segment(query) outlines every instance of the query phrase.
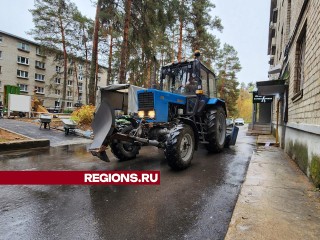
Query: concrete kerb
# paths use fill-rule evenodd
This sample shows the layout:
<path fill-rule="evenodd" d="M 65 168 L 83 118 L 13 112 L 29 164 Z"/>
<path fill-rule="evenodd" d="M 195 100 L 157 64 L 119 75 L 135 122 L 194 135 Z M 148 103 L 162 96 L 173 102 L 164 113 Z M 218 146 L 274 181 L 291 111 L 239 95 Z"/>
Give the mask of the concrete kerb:
<path fill-rule="evenodd" d="M 25 149 L 33 148 L 37 148 L 50 147 L 50 140 L 46 139 L 34 139 L 16 132 L 3 128 L 0 127 L 1 130 L 6 131 L 13 134 L 20 136 L 28 140 L 24 140 L 12 141 L 0 143 L 0 152 Z"/>

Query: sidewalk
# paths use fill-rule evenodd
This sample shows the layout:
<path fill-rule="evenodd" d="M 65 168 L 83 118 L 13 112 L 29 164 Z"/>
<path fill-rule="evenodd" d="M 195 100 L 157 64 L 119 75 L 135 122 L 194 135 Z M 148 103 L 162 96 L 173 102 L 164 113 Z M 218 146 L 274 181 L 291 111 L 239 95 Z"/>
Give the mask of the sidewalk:
<path fill-rule="evenodd" d="M 36 125 L 31 123 L 20 121 L 12 119 L 0 119 L 0 127 L 7 129 L 14 132 L 19 133 L 28 137 L 35 139 L 50 139 L 50 146 L 53 147 L 65 145 L 78 144 L 84 144 L 91 143 L 92 140 L 73 135 L 68 135 L 66 136 L 64 132 L 53 129 L 43 129 L 43 127 L 39 129 L 40 124 Z"/>
<path fill-rule="evenodd" d="M 320 239 L 320 192 L 315 190 L 315 188 L 292 160 L 285 154 L 281 148 L 271 147 L 259 146 L 257 152 L 253 154 L 248 170 L 246 178 L 244 182 L 236 205 L 233 214 L 226 237 L 227 240 L 242 239 L 291 239 Z"/>

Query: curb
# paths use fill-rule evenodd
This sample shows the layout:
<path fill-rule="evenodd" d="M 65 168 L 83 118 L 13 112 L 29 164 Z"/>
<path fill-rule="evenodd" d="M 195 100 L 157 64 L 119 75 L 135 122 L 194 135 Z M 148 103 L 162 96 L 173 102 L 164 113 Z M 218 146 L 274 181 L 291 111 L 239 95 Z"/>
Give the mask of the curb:
<path fill-rule="evenodd" d="M 50 147 L 50 140 L 46 139 L 34 139 L 29 137 L 12 131 L 7 129 L 3 128 L 0 127 L 0 129 L 8 132 L 22 137 L 28 139 L 28 140 L 13 141 L 9 142 L 0 143 L 0 152 L 8 151 L 25 149 L 34 148 L 46 147 Z"/>
<path fill-rule="evenodd" d="M 16 150 L 27 149 L 32 148 L 49 147 L 50 145 L 50 141 L 46 139 L 36 139 L 38 140 L 33 139 L 32 140 L 18 141 L 14 142 L 10 142 L 0 143 L 0 152 Z"/>

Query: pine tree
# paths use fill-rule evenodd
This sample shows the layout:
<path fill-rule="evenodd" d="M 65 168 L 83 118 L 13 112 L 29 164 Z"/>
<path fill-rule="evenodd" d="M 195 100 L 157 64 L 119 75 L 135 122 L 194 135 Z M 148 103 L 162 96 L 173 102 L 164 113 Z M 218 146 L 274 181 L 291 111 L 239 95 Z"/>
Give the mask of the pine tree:
<path fill-rule="evenodd" d="M 229 115 L 234 116 L 238 115 L 237 114 L 236 102 L 239 95 L 239 91 L 238 87 L 239 83 L 237 80 L 236 75 L 241 69 L 240 62 L 235 49 L 231 46 L 225 43 L 222 50 L 221 48 L 217 65 L 218 73 L 218 82 L 217 86 L 219 94 L 219 97 L 225 100 L 229 114 Z"/>
<path fill-rule="evenodd" d="M 70 50 L 72 39 L 72 31 L 73 33 L 72 24 L 74 21 L 74 17 L 78 12 L 76 5 L 68 0 L 35 0 L 35 9 L 28 10 L 32 13 L 35 28 L 30 31 L 29 34 L 33 35 L 34 39 L 40 43 L 44 47 L 48 53 L 53 54 L 61 55 L 62 51 L 63 77 L 63 89 L 62 102 L 61 107 L 64 108 L 66 99 L 67 79 L 68 53 Z"/>

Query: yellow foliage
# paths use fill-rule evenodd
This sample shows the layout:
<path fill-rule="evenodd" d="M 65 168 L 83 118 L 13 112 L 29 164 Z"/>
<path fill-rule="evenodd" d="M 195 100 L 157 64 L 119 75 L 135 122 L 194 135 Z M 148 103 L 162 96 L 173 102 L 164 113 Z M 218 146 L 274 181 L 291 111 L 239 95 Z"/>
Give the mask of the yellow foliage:
<path fill-rule="evenodd" d="M 253 105 L 252 102 L 252 94 L 247 91 L 249 90 L 242 89 L 241 88 L 239 97 L 237 101 L 237 105 L 239 116 L 240 117 L 241 117 L 247 122 L 251 122 L 252 116 Z"/>
<path fill-rule="evenodd" d="M 80 124 L 91 124 L 91 123 L 93 120 L 95 110 L 95 106 L 89 105 L 83 105 L 82 107 L 72 113 L 71 118 L 73 120 L 79 123 Z"/>

